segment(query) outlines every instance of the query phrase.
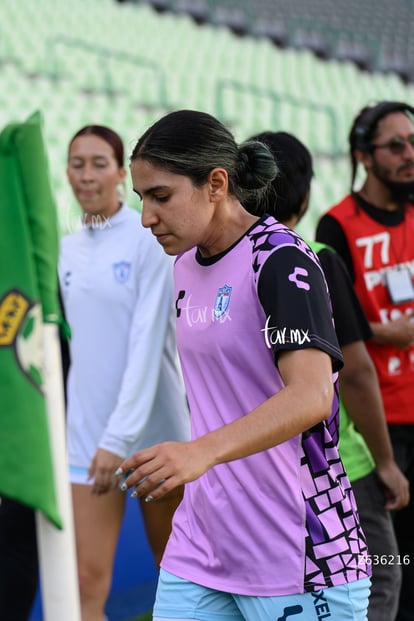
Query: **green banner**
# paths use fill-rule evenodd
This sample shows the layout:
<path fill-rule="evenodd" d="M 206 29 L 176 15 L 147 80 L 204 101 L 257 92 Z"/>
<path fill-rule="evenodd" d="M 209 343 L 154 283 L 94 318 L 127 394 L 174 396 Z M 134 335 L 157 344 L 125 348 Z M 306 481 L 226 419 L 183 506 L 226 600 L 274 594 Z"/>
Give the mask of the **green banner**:
<path fill-rule="evenodd" d="M 44 391 L 42 329 L 43 322 L 59 322 L 60 316 L 57 288 L 58 233 L 56 208 L 49 181 L 48 162 L 42 135 L 42 119 L 40 113 L 35 113 L 26 122 L 9 124 L 0 134 L 0 493 L 42 512 L 57 526 L 62 527 L 57 506 Z"/>

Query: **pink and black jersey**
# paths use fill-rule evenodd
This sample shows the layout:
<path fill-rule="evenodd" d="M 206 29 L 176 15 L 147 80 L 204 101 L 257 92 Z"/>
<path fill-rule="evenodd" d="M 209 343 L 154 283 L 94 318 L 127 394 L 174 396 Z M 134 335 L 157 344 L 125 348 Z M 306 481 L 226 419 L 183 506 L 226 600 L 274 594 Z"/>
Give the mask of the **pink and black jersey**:
<path fill-rule="evenodd" d="M 342 584 L 367 576 L 365 539 L 360 527 L 353 496 L 337 450 L 338 400 L 336 390 L 331 417 L 308 431 L 266 451 L 212 468 L 196 481 L 187 484 L 184 499 L 174 516 L 173 529 L 162 563 L 164 569 L 178 576 L 214 589 L 253 596 L 271 596 L 296 594 Z M 175 270 L 178 344 L 191 412 L 192 437 L 196 438 L 243 416 L 284 387 L 278 369 L 278 354 L 285 349 L 320 348 L 332 358 L 333 382 L 343 362 L 335 334 L 326 284 L 318 260 L 310 249 L 296 233 L 267 216 L 260 220 L 236 243 L 224 253 L 206 260 L 194 248 L 176 259 Z"/>

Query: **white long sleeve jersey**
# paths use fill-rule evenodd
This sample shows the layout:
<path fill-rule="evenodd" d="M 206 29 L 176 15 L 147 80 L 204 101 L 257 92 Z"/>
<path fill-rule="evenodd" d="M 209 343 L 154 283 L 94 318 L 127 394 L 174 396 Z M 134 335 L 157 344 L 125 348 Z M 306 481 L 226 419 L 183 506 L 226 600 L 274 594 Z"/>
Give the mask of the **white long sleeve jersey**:
<path fill-rule="evenodd" d="M 117 213 L 99 227 L 87 227 L 62 239 L 59 266 L 59 276 L 66 316 L 72 331 L 70 346 L 71 364 L 68 380 L 67 430 L 70 466 L 88 468 L 98 446 L 124 457 L 141 448 L 167 440 L 189 440 L 189 417 L 183 383 L 176 350 L 173 293 L 172 261 L 163 251 L 150 232 L 143 228 L 137 212 L 124 205 Z"/>

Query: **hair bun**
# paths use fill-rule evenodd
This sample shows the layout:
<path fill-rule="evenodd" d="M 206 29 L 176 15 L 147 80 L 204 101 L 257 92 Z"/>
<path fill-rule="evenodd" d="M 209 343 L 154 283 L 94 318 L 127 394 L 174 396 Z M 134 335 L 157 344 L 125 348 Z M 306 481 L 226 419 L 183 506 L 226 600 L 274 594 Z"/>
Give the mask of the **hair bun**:
<path fill-rule="evenodd" d="M 237 175 L 240 186 L 245 189 L 252 190 L 263 188 L 266 186 L 276 177 L 278 170 L 274 157 L 266 145 L 257 141 L 248 141 L 241 144 L 238 149 Z"/>

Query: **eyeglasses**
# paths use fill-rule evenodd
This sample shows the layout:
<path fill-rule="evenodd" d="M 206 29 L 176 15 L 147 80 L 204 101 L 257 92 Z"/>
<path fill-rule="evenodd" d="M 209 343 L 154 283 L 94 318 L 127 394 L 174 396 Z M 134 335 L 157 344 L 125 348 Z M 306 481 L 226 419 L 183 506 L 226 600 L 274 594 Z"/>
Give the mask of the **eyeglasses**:
<path fill-rule="evenodd" d="M 414 148 L 414 133 L 405 138 L 395 137 L 388 142 L 383 144 L 371 144 L 371 150 L 373 151 L 376 149 L 388 149 L 392 154 L 397 155 L 401 155 L 404 153 L 407 144 Z"/>

